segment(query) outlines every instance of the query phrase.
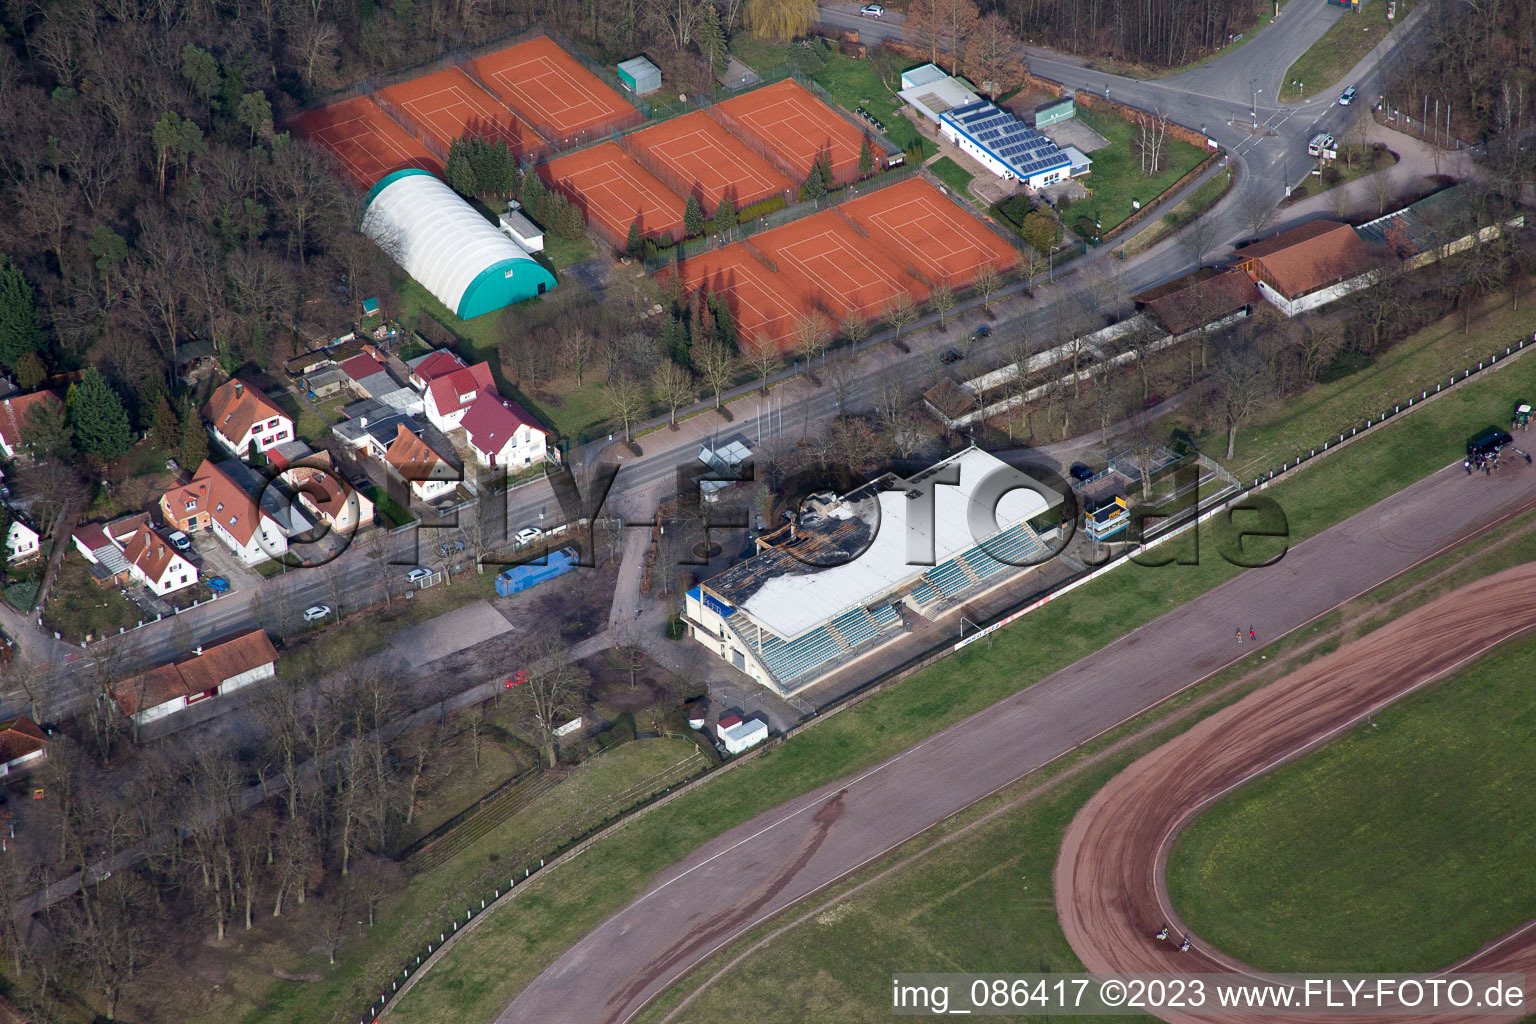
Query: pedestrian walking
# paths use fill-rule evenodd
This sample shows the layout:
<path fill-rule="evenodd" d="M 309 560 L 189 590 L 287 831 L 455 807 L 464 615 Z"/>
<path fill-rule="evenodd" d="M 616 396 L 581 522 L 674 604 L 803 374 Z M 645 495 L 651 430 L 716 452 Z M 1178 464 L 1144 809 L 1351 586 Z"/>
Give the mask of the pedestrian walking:
<path fill-rule="evenodd" d="M 1242 633 L 1240 626 L 1236 631 L 1236 638 L 1238 643 L 1241 644 L 1243 639 Z"/>
<path fill-rule="evenodd" d="M 1249 637 L 1250 641 L 1254 641 L 1256 638 L 1255 629 L 1251 626 L 1249 632 Z"/>

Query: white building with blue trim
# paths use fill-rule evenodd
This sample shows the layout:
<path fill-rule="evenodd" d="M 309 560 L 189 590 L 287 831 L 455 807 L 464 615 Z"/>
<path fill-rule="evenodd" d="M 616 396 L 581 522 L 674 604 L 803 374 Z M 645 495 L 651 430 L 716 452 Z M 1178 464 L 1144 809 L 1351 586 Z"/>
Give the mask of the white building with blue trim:
<path fill-rule="evenodd" d="M 994 174 L 1006 180 L 1019 180 L 1031 189 L 1043 187 L 1068 178 L 1073 174 L 1073 160 L 1049 138 L 1026 125 L 1012 114 L 985 100 L 978 100 L 964 106 L 951 108 L 940 115 L 939 124 L 941 135 Z"/>

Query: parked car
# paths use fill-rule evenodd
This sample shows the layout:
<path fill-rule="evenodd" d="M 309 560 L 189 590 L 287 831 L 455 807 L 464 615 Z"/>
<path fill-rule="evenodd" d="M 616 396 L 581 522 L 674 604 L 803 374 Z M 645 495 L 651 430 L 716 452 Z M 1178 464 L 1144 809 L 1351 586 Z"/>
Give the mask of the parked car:
<path fill-rule="evenodd" d="M 1154 394 L 1143 400 L 1143 408 L 1151 408 L 1163 402 L 1165 397 L 1158 394 Z"/>
<path fill-rule="evenodd" d="M 217 594 L 221 594 L 229 592 L 230 588 L 228 581 L 221 576 L 212 576 L 202 580 L 209 590 Z"/>
<path fill-rule="evenodd" d="M 180 468 L 179 464 L 176 459 L 172 458 L 166 460 L 165 469 L 171 472 L 179 472 Z"/>
<path fill-rule="evenodd" d="M 430 579 L 433 574 L 431 570 L 423 567 L 417 567 L 410 570 L 407 575 L 408 582 L 415 584 Z"/>
<path fill-rule="evenodd" d="M 959 351 L 951 348 L 947 350 L 940 355 L 940 362 L 944 365 L 949 365 L 954 363 L 960 361 L 963 357 Z"/>
<path fill-rule="evenodd" d="M 317 622 L 322 620 L 331 614 L 332 610 L 328 605 L 318 605 L 307 608 L 303 613 L 304 622 Z"/>
<path fill-rule="evenodd" d="M 517 544 L 522 545 L 531 543 L 543 536 L 543 530 L 536 527 L 526 527 L 519 530 L 515 536 Z"/>
<path fill-rule="evenodd" d="M 879 18 L 883 17 L 884 9 L 882 5 L 876 4 L 869 4 L 862 7 L 860 11 L 861 15 L 866 17 Z"/>
<path fill-rule="evenodd" d="M 1092 479 L 1094 472 L 1089 466 L 1080 462 L 1072 464 L 1068 471 L 1072 479 L 1081 482 L 1085 482 Z"/>
<path fill-rule="evenodd" d="M 190 550 L 192 545 L 190 539 L 184 532 L 178 530 L 170 533 L 168 539 L 172 546 L 179 552 L 185 552 Z"/>
<path fill-rule="evenodd" d="M 1338 105 L 1350 105 L 1353 101 L 1357 94 L 1357 88 L 1352 86 L 1344 91 L 1339 98 Z"/>
<path fill-rule="evenodd" d="M 992 327 L 987 324 L 980 324 L 970 332 L 969 338 L 973 341 L 989 337 L 992 333 Z"/>

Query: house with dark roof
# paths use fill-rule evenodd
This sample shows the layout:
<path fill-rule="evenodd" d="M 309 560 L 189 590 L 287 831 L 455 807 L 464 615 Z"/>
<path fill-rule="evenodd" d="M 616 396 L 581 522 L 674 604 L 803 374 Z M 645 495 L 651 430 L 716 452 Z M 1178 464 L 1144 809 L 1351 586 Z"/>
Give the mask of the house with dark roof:
<path fill-rule="evenodd" d="M 122 546 L 123 556 L 129 567 L 131 576 L 160 597 L 192 585 L 198 581 L 198 570 L 145 522 L 128 539 Z"/>
<path fill-rule="evenodd" d="M 50 738 L 29 716 L 22 715 L 0 724 L 0 777 L 32 770 L 46 759 Z"/>
<path fill-rule="evenodd" d="M 8 459 L 16 458 L 20 454 L 29 454 L 24 435 L 29 411 L 40 403 L 62 407 L 60 396 L 52 390 L 41 390 L 24 395 L 7 398 L 0 402 L 0 452 Z"/>
<path fill-rule="evenodd" d="M 203 415 L 219 444 L 232 454 L 243 459 L 248 457 L 251 451 L 263 452 L 296 437 L 293 421 L 260 389 L 236 377 L 218 388 L 203 410 Z"/>
<path fill-rule="evenodd" d="M 277 653 L 264 631 L 256 629 L 199 646 L 187 657 L 115 683 L 110 688 L 111 698 L 120 711 L 141 726 L 184 710 L 194 705 L 274 676 Z"/>
<path fill-rule="evenodd" d="M 1174 335 L 1247 316 L 1258 302 L 1263 301 L 1253 280 L 1241 270 L 1232 268 L 1217 270 L 1205 269 L 1135 297 L 1135 308 L 1151 315 L 1168 333 Z"/>
<path fill-rule="evenodd" d="M 1317 308 L 1361 288 L 1368 287 L 1380 276 L 1371 263 L 1370 256 L 1355 229 L 1347 224 L 1320 220 L 1304 224 L 1238 250 L 1234 255 L 1234 265 L 1251 278 L 1264 298 L 1288 317 Z"/>
<path fill-rule="evenodd" d="M 481 465 L 492 468 L 505 467 L 516 469 L 544 461 L 549 455 L 548 433 L 542 425 L 517 403 L 501 397 L 493 391 L 484 391 L 472 402 L 464 414 L 461 423 L 475 458 Z"/>
<path fill-rule="evenodd" d="M 429 502 L 452 492 L 462 478 L 462 471 L 447 456 L 433 448 L 425 439 L 414 434 L 402 424 L 397 429 L 397 435 L 386 452 L 385 463 L 391 472 L 408 485 L 413 495 L 420 501 Z"/>

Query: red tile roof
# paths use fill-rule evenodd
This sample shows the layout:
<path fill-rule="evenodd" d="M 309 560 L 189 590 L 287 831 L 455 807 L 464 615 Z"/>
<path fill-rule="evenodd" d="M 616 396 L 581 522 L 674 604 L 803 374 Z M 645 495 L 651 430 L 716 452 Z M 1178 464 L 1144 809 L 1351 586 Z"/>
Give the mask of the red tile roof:
<path fill-rule="evenodd" d="M 1368 267 L 1366 250 L 1354 228 L 1346 224 L 1316 220 L 1240 250 L 1235 255 L 1238 264 L 1256 278 L 1261 277 L 1288 298 L 1294 299 L 1365 272 Z"/>
<path fill-rule="evenodd" d="M 1180 334 L 1262 301 L 1256 286 L 1244 271 L 1233 269 L 1225 270 L 1145 302 L 1146 307 L 1170 333 Z"/>
<path fill-rule="evenodd" d="M 535 430 L 547 433 L 541 425 L 517 403 L 499 396 L 493 390 L 482 393 L 472 402 L 461 423 L 475 447 L 484 452 L 500 452 L 512 438 L 519 426 L 527 426 Z"/>
<path fill-rule="evenodd" d="M 174 550 L 164 538 L 150 528 L 148 524 L 142 524 L 124 545 L 124 557 L 130 564 L 135 566 L 150 580 L 158 583 L 177 556 Z"/>
<path fill-rule="evenodd" d="M 386 365 L 367 352 L 356 355 L 339 364 L 339 368 L 354 381 L 360 381 L 369 376 L 386 371 Z"/>
<path fill-rule="evenodd" d="M 428 392 L 439 415 L 447 415 L 464 408 L 484 391 L 495 393 L 496 389 L 488 364 L 483 362 L 434 378 L 428 385 Z"/>
<path fill-rule="evenodd" d="M 425 441 L 401 424 L 397 426 L 397 434 L 386 453 L 386 459 L 406 481 L 417 481 L 457 479 L 457 475 L 448 462 Z"/>
<path fill-rule="evenodd" d="M 718 728 L 722 730 L 731 728 L 742 723 L 742 718 L 736 714 L 731 714 L 719 721 Z"/>
<path fill-rule="evenodd" d="M 162 496 L 162 511 L 168 520 L 185 521 L 208 511 L 209 483 L 206 475 L 198 475 L 186 484 L 173 487 Z M 188 508 L 189 502 L 193 507 Z"/>
<path fill-rule="evenodd" d="M 453 353 L 445 350 L 439 350 L 430 354 L 414 367 L 413 372 L 420 380 L 428 382 L 457 370 L 467 368 L 467 364 Z"/>
<path fill-rule="evenodd" d="M 195 475 L 195 479 L 206 479 L 209 487 L 208 506 L 209 516 L 243 546 L 247 545 L 256 532 L 261 513 L 256 501 L 237 482 L 210 460 L 206 460 L 199 467 Z"/>
<path fill-rule="evenodd" d="M 235 377 L 218 388 L 203 410 L 203 415 L 224 437 L 237 444 L 247 436 L 253 424 L 275 417 L 288 418 L 261 390 Z"/>
<path fill-rule="evenodd" d="M 0 403 L 0 441 L 14 449 L 23 443 L 27 413 L 37 403 L 60 403 L 60 396 L 56 393 L 47 389 L 6 399 Z"/>
<path fill-rule="evenodd" d="M 16 718 L 0 724 L 0 763 L 7 763 L 16 759 L 46 748 L 50 742 L 49 738 L 33 720 L 24 714 Z"/>
<path fill-rule="evenodd" d="M 113 684 L 111 691 L 113 700 L 125 714 L 132 715 L 141 710 L 155 707 L 180 697 L 188 697 L 214 689 L 226 680 L 265 664 L 275 663 L 278 655 L 264 631 L 258 629 L 205 644 L 201 652 L 176 663 L 164 665 Z"/>

